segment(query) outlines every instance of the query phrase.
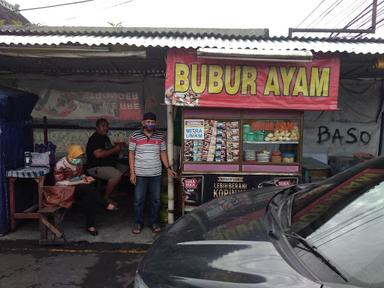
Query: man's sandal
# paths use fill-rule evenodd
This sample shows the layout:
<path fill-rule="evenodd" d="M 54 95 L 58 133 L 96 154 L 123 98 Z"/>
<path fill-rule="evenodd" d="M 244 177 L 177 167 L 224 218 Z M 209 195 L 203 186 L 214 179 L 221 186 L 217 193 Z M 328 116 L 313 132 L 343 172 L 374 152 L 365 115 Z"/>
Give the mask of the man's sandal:
<path fill-rule="evenodd" d="M 88 227 L 86 230 L 89 234 L 93 236 L 97 236 L 98 234 L 98 232 L 96 228 L 92 226 L 93 227 Z"/>
<path fill-rule="evenodd" d="M 133 234 L 140 234 L 142 229 L 142 226 L 139 224 L 134 224 L 132 231 Z"/>
<path fill-rule="evenodd" d="M 157 233 L 161 232 L 161 227 L 157 224 L 153 224 L 152 227 L 152 231 L 153 233 Z"/>
<path fill-rule="evenodd" d="M 118 211 L 119 209 L 115 204 L 111 202 L 107 202 L 107 206 L 105 208 L 106 211 Z"/>

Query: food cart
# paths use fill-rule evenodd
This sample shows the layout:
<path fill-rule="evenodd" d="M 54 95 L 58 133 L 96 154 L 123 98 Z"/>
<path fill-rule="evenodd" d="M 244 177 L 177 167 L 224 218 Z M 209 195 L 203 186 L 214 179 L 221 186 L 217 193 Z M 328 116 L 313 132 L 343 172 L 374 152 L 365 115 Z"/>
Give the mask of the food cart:
<path fill-rule="evenodd" d="M 196 50 L 172 49 L 168 52 L 167 63 L 166 94 L 166 104 L 183 107 L 182 115 L 181 180 L 185 211 L 215 198 L 265 186 L 286 186 L 298 183 L 301 177 L 303 134 L 303 111 L 308 110 L 337 110 L 339 67 L 339 58 L 317 55 L 308 62 L 290 61 L 274 62 L 270 61 L 205 58 L 199 57 Z"/>

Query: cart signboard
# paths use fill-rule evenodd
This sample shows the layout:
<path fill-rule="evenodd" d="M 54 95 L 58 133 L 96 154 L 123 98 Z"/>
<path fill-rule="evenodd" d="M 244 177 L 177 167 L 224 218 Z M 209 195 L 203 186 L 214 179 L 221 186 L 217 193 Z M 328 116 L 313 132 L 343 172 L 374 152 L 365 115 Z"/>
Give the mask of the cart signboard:
<path fill-rule="evenodd" d="M 204 120 L 198 119 L 185 119 L 184 122 L 184 139 L 187 140 L 203 140 L 204 138 Z"/>
<path fill-rule="evenodd" d="M 216 107 L 262 109 L 322 110 L 338 110 L 338 99 L 340 64 L 340 58 L 336 56 L 315 56 L 311 62 L 273 62 L 240 60 L 207 59 L 199 58 L 195 50 L 179 49 L 170 49 L 168 53 L 165 89 L 165 102 L 176 106 L 193 107 Z"/>
<path fill-rule="evenodd" d="M 299 180 L 297 176 L 257 175 L 246 175 L 224 174 L 220 175 L 216 174 L 201 174 L 199 175 L 183 175 L 181 178 L 182 189 L 184 198 L 184 205 L 189 206 L 196 206 L 214 199 L 229 195 L 241 193 L 250 190 L 255 190 L 267 187 L 283 187 L 297 184 Z"/>

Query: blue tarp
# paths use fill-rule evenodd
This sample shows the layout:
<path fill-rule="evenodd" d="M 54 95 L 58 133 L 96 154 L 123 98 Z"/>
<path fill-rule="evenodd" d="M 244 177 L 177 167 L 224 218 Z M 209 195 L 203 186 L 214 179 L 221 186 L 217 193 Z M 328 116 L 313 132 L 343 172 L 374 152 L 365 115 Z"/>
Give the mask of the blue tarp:
<path fill-rule="evenodd" d="M 11 88 L 0 86 L 0 234 L 4 234 L 8 232 L 9 228 L 9 213 L 8 194 L 6 184 L 6 170 L 17 168 L 23 166 L 23 155 L 25 150 L 33 151 L 33 134 L 31 118 L 30 114 L 38 99 L 37 95 Z"/>
<path fill-rule="evenodd" d="M 11 120 L 24 120 L 29 119 L 32 111 L 38 99 L 37 95 L 27 92 L 11 88 L 5 87 L 0 87 L 0 119 Z"/>

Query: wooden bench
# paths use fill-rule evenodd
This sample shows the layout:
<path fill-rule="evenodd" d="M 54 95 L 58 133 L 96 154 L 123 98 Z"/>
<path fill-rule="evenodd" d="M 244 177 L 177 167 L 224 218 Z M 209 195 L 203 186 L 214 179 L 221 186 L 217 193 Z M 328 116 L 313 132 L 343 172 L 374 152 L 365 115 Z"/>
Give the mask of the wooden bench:
<path fill-rule="evenodd" d="M 52 205 L 53 202 L 48 200 L 50 196 L 54 195 L 52 190 L 53 186 L 43 186 L 42 189 L 42 205 L 38 212 L 40 216 L 40 221 L 39 225 L 40 231 L 40 236 L 39 245 L 62 245 L 66 242 L 65 237 L 64 231 L 62 225 L 65 215 L 68 209 L 63 207 L 59 206 Z M 65 187 L 66 191 L 73 189 L 72 194 L 74 190 L 74 187 Z M 48 203 L 47 206 L 42 206 L 46 203 Z M 69 206 L 65 205 L 63 206 L 70 207 L 70 203 Z M 65 195 L 71 195 L 70 193 Z M 57 197 L 56 195 L 53 197 Z M 71 198 L 67 198 L 68 200 Z"/>
<path fill-rule="evenodd" d="M 38 210 L 40 214 L 40 236 L 39 245 L 64 245 L 66 241 L 64 231 L 62 227 L 62 223 L 67 210 L 67 209 L 57 206 L 55 207 L 45 207 Z"/>

